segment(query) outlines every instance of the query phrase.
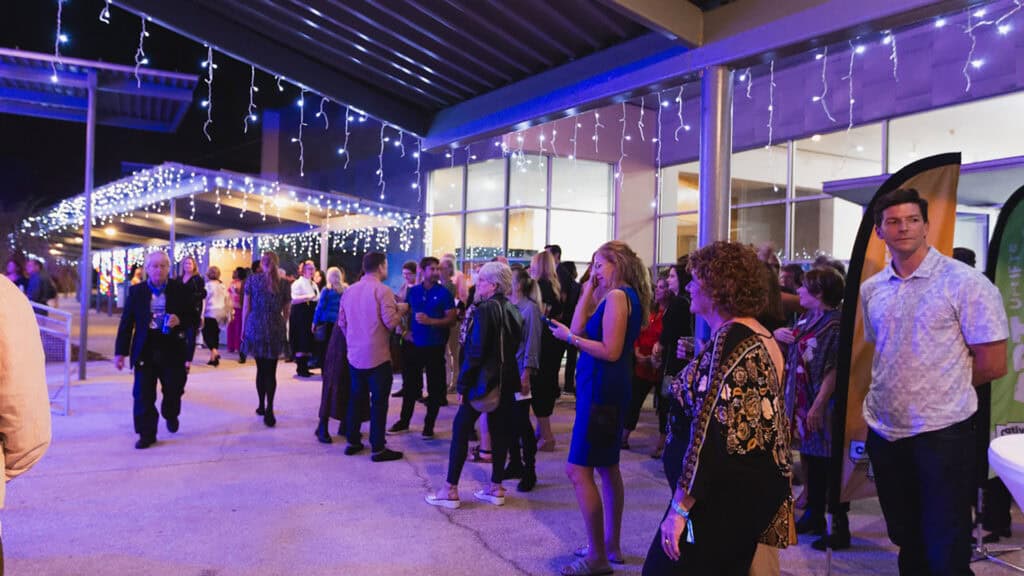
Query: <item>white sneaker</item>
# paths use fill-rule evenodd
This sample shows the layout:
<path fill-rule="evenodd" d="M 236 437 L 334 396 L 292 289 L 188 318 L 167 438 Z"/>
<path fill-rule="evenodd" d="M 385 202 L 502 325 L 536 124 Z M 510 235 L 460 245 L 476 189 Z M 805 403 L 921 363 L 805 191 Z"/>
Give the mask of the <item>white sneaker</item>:
<path fill-rule="evenodd" d="M 474 496 L 479 500 L 492 504 L 496 506 L 503 506 L 505 503 L 505 497 L 493 495 L 489 493 L 484 490 L 479 490 L 474 492 Z"/>
<path fill-rule="evenodd" d="M 425 498 L 426 502 L 431 505 L 451 509 L 458 509 L 461 505 L 461 501 L 458 499 L 439 499 L 433 494 L 428 494 Z"/>

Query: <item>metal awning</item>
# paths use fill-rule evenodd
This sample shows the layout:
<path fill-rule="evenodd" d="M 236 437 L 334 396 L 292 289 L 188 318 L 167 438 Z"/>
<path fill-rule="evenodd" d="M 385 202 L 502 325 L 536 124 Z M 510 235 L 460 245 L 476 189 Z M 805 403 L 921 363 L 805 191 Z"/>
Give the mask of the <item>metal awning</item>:
<path fill-rule="evenodd" d="M 101 125 L 160 132 L 175 132 L 193 100 L 193 92 L 198 82 L 197 76 L 140 67 L 137 74 L 133 67 L 67 58 L 58 59 L 53 55 L 0 48 L 0 113 L 85 123 L 87 115 L 90 73 L 96 76 L 96 123 Z"/>

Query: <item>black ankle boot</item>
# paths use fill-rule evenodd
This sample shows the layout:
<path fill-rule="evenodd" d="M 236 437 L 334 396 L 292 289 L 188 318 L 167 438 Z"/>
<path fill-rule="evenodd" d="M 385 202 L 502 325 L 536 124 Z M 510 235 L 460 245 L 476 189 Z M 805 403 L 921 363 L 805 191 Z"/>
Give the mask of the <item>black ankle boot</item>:
<path fill-rule="evenodd" d="M 835 550 L 844 550 L 850 548 L 851 544 L 851 536 L 848 517 L 844 514 L 842 515 L 836 514 L 833 518 L 833 530 L 831 536 L 826 535 L 812 543 L 812 548 L 819 551 L 824 551 L 828 548 Z"/>
<path fill-rule="evenodd" d="M 820 535 L 825 533 L 825 520 L 823 516 L 807 509 L 796 523 L 796 530 L 797 534 L 805 534 Z"/>
<path fill-rule="evenodd" d="M 319 424 L 315 432 L 317 438 L 321 443 L 330 444 L 332 443 L 332 439 L 329 433 L 328 428 L 328 419 L 322 419 Z"/>
<path fill-rule="evenodd" d="M 301 357 L 296 357 L 297 373 L 300 377 L 311 377 L 312 373 L 309 371 L 308 364 L 308 357 L 303 356 Z"/>

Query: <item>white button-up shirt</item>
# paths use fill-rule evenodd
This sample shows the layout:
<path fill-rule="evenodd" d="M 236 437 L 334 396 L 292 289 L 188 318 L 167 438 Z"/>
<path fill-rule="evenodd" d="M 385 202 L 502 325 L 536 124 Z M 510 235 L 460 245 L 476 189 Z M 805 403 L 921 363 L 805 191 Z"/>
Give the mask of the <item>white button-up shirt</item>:
<path fill-rule="evenodd" d="M 860 289 L 866 340 L 875 343 L 871 383 L 863 407 L 866 423 L 889 442 L 944 428 L 968 419 L 977 410 L 977 397 L 972 385 L 972 360 L 968 346 L 1004 340 L 1008 337 L 1007 319 L 1000 292 L 982 273 L 931 248 L 920 266 L 907 278 L 900 278 L 891 264 L 864 282 Z"/>

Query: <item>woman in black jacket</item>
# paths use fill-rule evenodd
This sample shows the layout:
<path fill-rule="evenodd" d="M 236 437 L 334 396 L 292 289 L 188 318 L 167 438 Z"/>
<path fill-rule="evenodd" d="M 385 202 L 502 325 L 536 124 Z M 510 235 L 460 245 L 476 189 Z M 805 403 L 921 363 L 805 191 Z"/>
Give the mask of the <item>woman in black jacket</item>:
<path fill-rule="evenodd" d="M 510 416 L 515 401 L 514 396 L 521 388 L 516 356 L 522 337 L 522 319 L 518 310 L 505 296 L 511 292 L 512 273 L 508 265 L 500 262 L 489 262 L 480 269 L 475 292 L 476 302 L 462 353 L 462 361 L 457 387 L 462 403 L 454 419 L 446 485 L 436 492 L 425 496 L 428 504 L 454 509 L 461 505 L 458 492 L 458 484 L 468 451 L 469 439 L 474 426 L 481 413 L 472 403 L 481 399 L 496 388 L 500 390 L 497 407 L 486 413 L 492 444 L 493 460 L 490 486 L 473 494 L 477 499 L 499 506 L 504 505 L 505 493 L 502 482 L 509 441 Z"/>

